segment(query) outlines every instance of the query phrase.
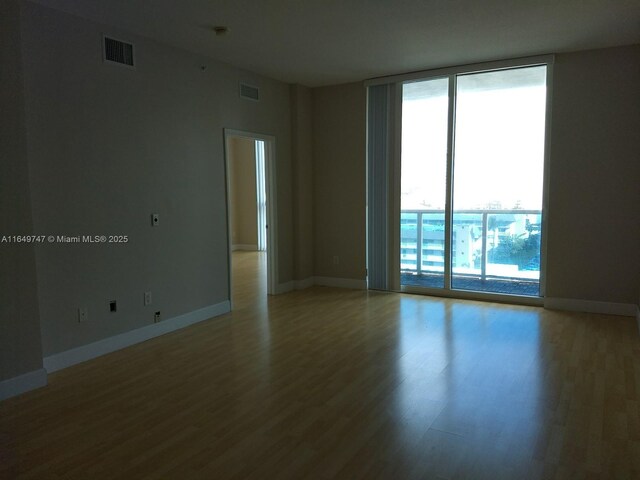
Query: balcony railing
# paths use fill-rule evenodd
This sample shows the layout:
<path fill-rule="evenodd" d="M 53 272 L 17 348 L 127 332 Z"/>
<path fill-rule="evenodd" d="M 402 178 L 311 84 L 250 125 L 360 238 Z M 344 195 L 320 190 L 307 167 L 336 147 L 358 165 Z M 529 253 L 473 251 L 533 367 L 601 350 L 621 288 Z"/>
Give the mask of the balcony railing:
<path fill-rule="evenodd" d="M 540 234 L 541 210 L 503 209 L 486 209 L 484 210 L 457 210 L 453 212 L 451 247 L 452 277 L 454 282 L 464 277 L 474 277 L 484 283 L 488 279 L 510 280 L 538 284 L 540 275 Z M 444 250 L 445 238 L 445 210 L 401 210 L 401 269 L 403 274 L 420 275 L 443 275 L 445 262 Z"/>

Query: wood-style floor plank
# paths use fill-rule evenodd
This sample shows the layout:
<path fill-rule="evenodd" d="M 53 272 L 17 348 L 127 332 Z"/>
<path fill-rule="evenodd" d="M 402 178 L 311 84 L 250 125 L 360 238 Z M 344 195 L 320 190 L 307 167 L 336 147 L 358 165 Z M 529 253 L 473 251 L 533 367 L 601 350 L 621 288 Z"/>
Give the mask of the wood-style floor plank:
<path fill-rule="evenodd" d="M 640 336 L 632 318 L 548 311 L 540 308 L 320 287 L 267 298 L 264 254 L 241 252 L 234 254 L 234 312 L 52 374 L 47 387 L 0 403 L 0 479 L 19 479 L 449 479 L 640 479 Z"/>

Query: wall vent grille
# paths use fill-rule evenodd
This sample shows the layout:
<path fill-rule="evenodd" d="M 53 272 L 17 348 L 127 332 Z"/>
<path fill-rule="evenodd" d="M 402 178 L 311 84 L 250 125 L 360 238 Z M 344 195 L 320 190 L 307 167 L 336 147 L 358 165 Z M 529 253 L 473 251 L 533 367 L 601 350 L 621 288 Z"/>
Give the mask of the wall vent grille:
<path fill-rule="evenodd" d="M 132 44 L 121 41 L 105 36 L 104 39 L 104 60 L 107 62 L 111 62 L 131 67 L 134 67 L 134 51 Z"/>
<path fill-rule="evenodd" d="M 240 97 L 244 99 L 255 101 L 259 101 L 259 91 L 258 87 L 257 87 L 242 83 L 240 83 Z"/>

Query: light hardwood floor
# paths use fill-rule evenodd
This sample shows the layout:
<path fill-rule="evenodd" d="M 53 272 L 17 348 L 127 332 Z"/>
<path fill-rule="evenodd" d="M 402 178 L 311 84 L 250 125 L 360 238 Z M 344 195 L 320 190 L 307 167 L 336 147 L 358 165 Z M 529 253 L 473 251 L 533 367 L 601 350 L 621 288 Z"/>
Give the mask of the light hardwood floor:
<path fill-rule="evenodd" d="M 50 375 L 49 387 L 0 403 L 0 478 L 51 479 L 439 479 L 640 478 L 640 338 L 633 318 L 545 311 L 538 308 L 318 287 L 267 299 L 264 280 L 257 280 L 256 253 L 235 253 L 235 310 L 229 314 Z"/>

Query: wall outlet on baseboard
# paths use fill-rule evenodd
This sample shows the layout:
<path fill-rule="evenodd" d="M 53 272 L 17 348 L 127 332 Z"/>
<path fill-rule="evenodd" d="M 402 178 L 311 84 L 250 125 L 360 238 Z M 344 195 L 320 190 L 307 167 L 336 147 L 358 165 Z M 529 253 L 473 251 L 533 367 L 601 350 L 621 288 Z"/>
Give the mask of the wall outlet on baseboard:
<path fill-rule="evenodd" d="M 161 313 L 160 311 L 156 311 L 154 315 L 154 323 L 158 323 L 161 319 Z"/>
<path fill-rule="evenodd" d="M 147 306 L 152 304 L 152 292 L 150 291 L 146 291 L 148 292 L 144 292 L 144 306 Z"/>
<path fill-rule="evenodd" d="M 78 308 L 78 322 L 81 323 L 86 322 L 88 319 L 88 309 L 86 308 Z"/>

